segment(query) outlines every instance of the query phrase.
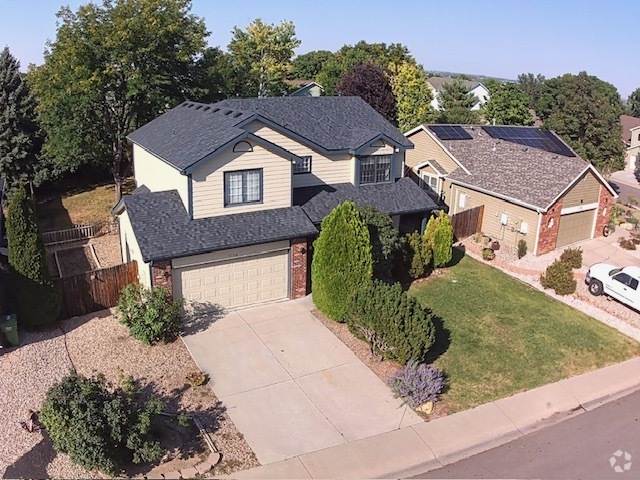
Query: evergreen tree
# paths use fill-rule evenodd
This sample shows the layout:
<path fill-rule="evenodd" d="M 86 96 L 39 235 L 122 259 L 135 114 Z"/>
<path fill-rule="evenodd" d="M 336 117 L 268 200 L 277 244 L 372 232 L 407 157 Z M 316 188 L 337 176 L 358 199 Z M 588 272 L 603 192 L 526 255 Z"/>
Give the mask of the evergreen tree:
<path fill-rule="evenodd" d="M 440 114 L 438 120 L 439 123 L 459 124 L 474 124 L 479 122 L 479 116 L 477 112 L 470 109 L 477 103 L 477 99 L 473 94 L 469 92 L 462 80 L 457 78 L 455 81 L 445 84 L 439 95 L 439 102 Z"/>
<path fill-rule="evenodd" d="M 627 104 L 631 115 L 640 118 L 640 88 L 635 89 L 628 98 Z"/>
<path fill-rule="evenodd" d="M 44 247 L 39 232 L 33 200 L 29 198 L 23 185 L 19 185 L 10 200 L 7 221 L 7 228 L 9 263 L 11 267 L 11 282 L 12 292 L 16 300 L 17 306 L 18 321 L 27 327 L 32 328 L 46 327 L 56 321 L 60 310 L 60 301 L 56 287 L 53 283 L 47 268 Z"/>
<path fill-rule="evenodd" d="M 5 47 L 0 54 L 0 176 L 4 176 L 10 189 L 14 189 L 21 183 L 36 185 L 42 180 L 42 172 L 38 172 L 38 157 L 42 146 L 43 140 L 37 121 L 35 112 L 36 102 L 21 74 L 19 61 L 11 54 L 9 48 Z"/>
<path fill-rule="evenodd" d="M 335 321 L 344 322 L 349 304 L 359 285 L 371 281 L 373 270 L 372 248 L 368 229 L 357 210 L 355 204 L 350 201 L 337 206 L 323 221 L 320 233 L 314 244 L 314 251 L 312 265 L 312 277 L 313 299 L 319 310 Z"/>
<path fill-rule="evenodd" d="M 391 78 L 392 91 L 396 98 L 398 114 L 398 127 L 401 132 L 406 132 L 412 128 L 424 123 L 432 123 L 435 119 L 435 112 L 431 103 L 433 99 L 433 94 L 427 80 L 427 76 L 422 66 L 408 62 L 404 62 L 397 67 L 397 72 Z"/>

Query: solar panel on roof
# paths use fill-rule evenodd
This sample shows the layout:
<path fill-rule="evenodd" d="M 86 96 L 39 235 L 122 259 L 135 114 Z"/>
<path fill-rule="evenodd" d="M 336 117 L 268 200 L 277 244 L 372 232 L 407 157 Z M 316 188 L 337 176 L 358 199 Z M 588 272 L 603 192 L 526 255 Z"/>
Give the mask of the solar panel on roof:
<path fill-rule="evenodd" d="M 575 154 L 569 149 L 565 143 L 555 136 L 552 132 L 532 127 L 489 126 L 483 126 L 483 128 L 492 138 L 496 138 L 530 147 L 544 150 L 548 152 L 570 157 L 575 157 Z"/>
<path fill-rule="evenodd" d="M 440 140 L 465 140 L 472 139 L 472 136 L 462 127 L 458 125 L 435 125 L 429 127 L 436 135 Z"/>

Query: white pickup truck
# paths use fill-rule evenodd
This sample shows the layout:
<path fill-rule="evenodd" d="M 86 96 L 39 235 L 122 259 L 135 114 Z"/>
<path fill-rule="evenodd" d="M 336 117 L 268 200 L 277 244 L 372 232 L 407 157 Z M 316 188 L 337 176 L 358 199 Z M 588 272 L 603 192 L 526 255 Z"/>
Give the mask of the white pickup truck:
<path fill-rule="evenodd" d="M 614 265 L 603 263 L 596 263 L 590 267 L 586 275 L 585 281 L 589 287 L 590 294 L 597 296 L 605 294 L 636 310 L 640 310 L 640 267 L 636 266 L 618 267 Z"/>

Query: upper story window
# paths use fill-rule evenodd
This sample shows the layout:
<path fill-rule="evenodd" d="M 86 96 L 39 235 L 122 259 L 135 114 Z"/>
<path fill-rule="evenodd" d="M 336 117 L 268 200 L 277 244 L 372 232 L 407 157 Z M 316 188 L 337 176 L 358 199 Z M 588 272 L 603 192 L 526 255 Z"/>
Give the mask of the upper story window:
<path fill-rule="evenodd" d="M 310 156 L 301 156 L 302 162 L 297 162 L 293 164 L 293 174 L 298 174 L 311 173 L 312 157 Z"/>
<path fill-rule="evenodd" d="M 382 183 L 387 183 L 391 181 L 391 167 L 392 155 L 371 155 L 373 156 L 361 157 L 360 160 L 360 177 L 359 181 L 360 185 Z"/>
<path fill-rule="evenodd" d="M 246 170 L 227 172 L 224 173 L 224 184 L 225 206 L 239 205 L 257 203 L 261 203 L 263 191 L 262 185 L 263 169 L 253 169 L 251 170 Z"/>
<path fill-rule="evenodd" d="M 437 176 L 431 175 L 425 172 L 423 172 L 420 180 L 420 184 L 423 189 L 432 191 L 437 194 L 438 192 L 439 180 Z"/>

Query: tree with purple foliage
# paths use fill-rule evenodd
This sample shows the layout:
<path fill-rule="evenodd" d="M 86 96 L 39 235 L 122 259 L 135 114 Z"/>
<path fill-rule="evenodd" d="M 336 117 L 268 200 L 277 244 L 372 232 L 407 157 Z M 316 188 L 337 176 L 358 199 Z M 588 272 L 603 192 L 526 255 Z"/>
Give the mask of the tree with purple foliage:
<path fill-rule="evenodd" d="M 391 85 L 389 81 L 386 69 L 372 63 L 365 63 L 356 66 L 351 70 L 343 74 L 340 78 L 336 90 L 339 95 L 348 96 L 359 96 L 396 127 L 397 125 L 397 108 L 396 99 L 393 93 Z"/>

